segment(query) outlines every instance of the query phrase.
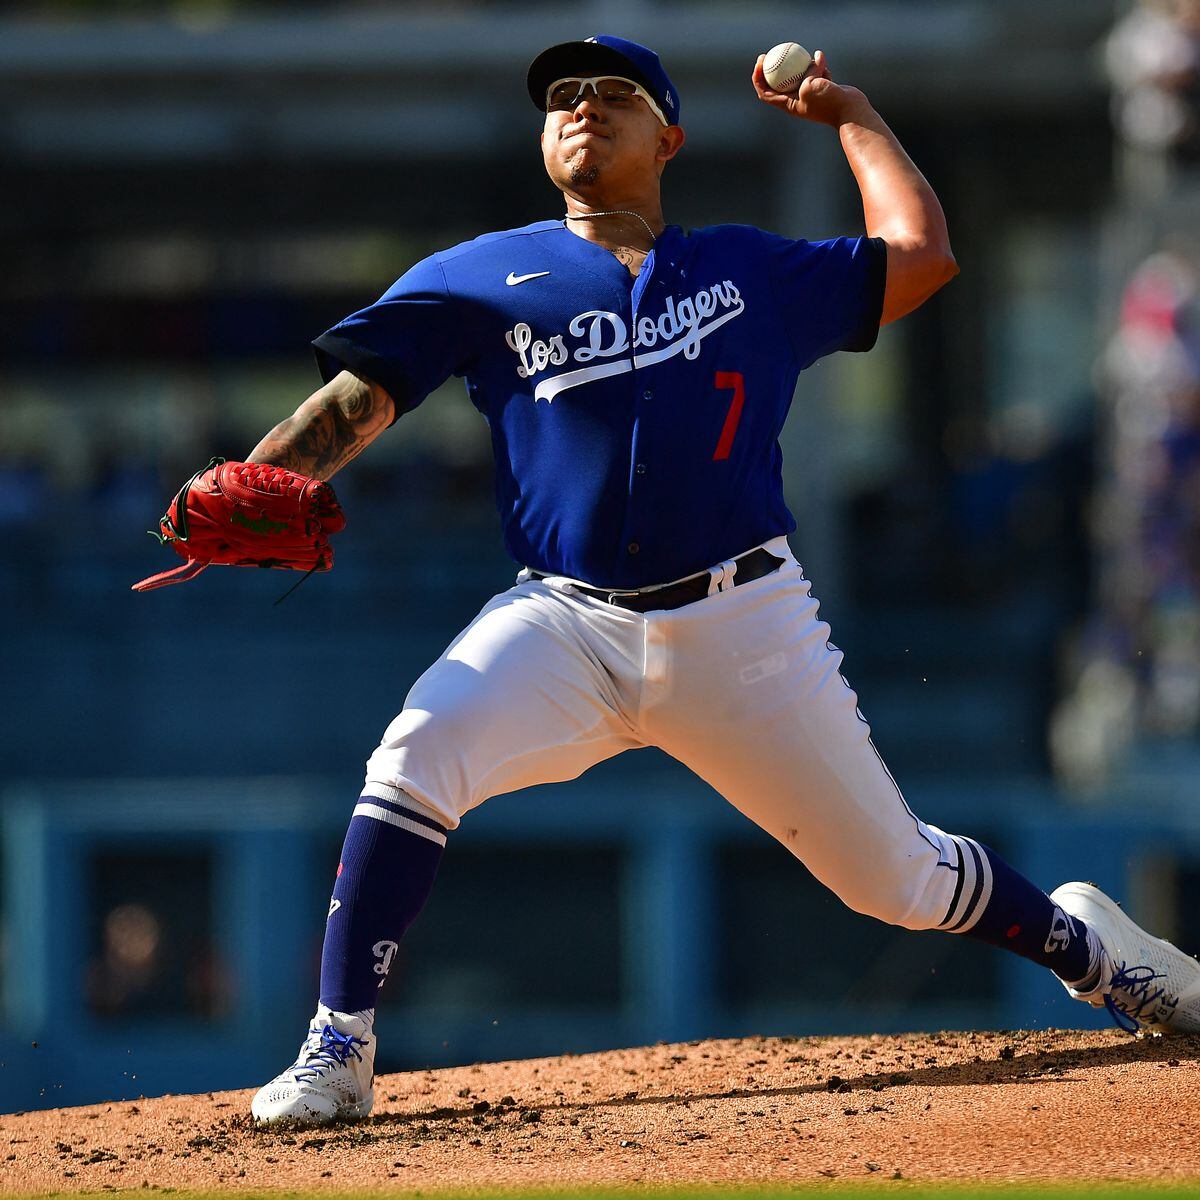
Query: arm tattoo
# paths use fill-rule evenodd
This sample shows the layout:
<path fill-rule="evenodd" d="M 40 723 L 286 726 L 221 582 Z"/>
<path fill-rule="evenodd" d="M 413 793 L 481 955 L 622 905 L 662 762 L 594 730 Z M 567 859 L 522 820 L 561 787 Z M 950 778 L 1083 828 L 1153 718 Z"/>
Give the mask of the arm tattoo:
<path fill-rule="evenodd" d="M 301 405 L 294 415 L 286 419 L 269 432 L 249 455 L 247 461 L 276 465 L 324 480 L 329 479 L 357 455 L 392 422 L 395 403 L 380 385 L 343 371 Z"/>

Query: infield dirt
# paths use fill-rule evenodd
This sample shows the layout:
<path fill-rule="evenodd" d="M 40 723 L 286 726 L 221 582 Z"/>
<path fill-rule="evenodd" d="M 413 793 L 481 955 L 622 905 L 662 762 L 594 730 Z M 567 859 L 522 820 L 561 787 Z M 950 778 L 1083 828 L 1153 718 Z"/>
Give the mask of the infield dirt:
<path fill-rule="evenodd" d="M 0 1116 L 0 1193 L 25 1195 L 139 1188 L 180 1188 L 237 1191 L 383 1189 L 719 1183 L 791 1183 L 836 1180 L 1186 1179 L 1200 1177 L 1200 1037 L 1131 1039 L 1121 1032 L 1051 1031 L 1015 1033 L 950 1033 L 862 1038 L 772 1038 L 713 1041 L 391 1075 L 376 1079 L 376 1111 L 363 1123 L 309 1130 L 256 1130 L 247 1119 L 250 1091 L 181 1096 Z"/>

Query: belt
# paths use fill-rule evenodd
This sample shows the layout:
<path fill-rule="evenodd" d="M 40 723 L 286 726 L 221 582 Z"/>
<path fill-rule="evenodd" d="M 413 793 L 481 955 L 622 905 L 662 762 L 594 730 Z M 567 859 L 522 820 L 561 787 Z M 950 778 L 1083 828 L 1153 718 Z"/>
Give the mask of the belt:
<path fill-rule="evenodd" d="M 711 576 L 707 571 L 673 584 L 644 591 L 623 591 L 592 588 L 576 584 L 571 585 L 575 592 L 599 599 L 613 605 L 639 612 L 676 609 L 705 598 L 709 595 Z M 786 561 L 759 547 L 734 560 L 737 569 L 732 581 L 732 587 L 764 577 L 776 570 Z M 530 578 L 541 580 L 548 577 L 543 573 L 531 571 Z"/>

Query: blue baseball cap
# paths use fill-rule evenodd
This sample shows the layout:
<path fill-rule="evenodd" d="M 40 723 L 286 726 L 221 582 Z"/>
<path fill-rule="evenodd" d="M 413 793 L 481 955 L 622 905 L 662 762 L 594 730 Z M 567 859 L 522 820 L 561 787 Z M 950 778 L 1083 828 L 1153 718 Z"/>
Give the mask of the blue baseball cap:
<path fill-rule="evenodd" d="M 656 101 L 670 125 L 679 125 L 679 96 L 655 52 L 633 41 L 609 35 L 598 35 L 582 41 L 568 42 L 550 47 L 537 56 L 530 65 L 527 77 L 528 94 L 539 111 L 545 112 L 547 89 L 555 82 L 566 77 L 607 75 L 625 77 L 641 85 Z"/>

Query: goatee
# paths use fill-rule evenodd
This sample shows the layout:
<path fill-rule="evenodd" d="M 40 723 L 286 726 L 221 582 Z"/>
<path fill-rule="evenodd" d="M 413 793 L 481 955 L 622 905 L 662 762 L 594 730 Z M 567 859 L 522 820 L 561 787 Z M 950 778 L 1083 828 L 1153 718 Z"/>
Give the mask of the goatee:
<path fill-rule="evenodd" d="M 585 167 L 572 167 L 570 174 L 570 183 L 575 186 L 587 186 L 594 185 L 597 181 L 600 169 L 595 165 Z"/>

